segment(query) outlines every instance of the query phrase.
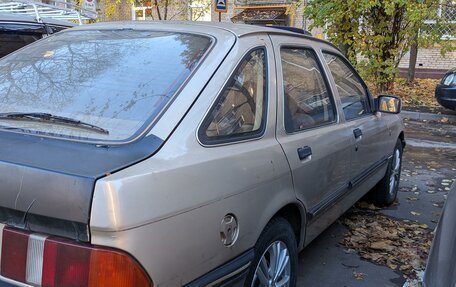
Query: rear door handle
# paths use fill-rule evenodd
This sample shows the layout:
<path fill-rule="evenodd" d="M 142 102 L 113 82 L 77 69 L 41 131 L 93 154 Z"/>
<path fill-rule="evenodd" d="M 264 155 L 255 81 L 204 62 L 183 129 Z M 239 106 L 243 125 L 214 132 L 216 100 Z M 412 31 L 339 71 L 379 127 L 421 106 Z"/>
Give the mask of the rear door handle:
<path fill-rule="evenodd" d="M 312 149 L 308 146 L 303 146 L 305 147 L 298 148 L 297 153 L 298 151 L 299 158 L 300 160 L 304 160 L 310 158 L 312 154 Z"/>
<path fill-rule="evenodd" d="M 357 139 L 361 138 L 363 134 L 361 130 L 362 129 L 357 128 L 353 130 L 354 137 Z"/>

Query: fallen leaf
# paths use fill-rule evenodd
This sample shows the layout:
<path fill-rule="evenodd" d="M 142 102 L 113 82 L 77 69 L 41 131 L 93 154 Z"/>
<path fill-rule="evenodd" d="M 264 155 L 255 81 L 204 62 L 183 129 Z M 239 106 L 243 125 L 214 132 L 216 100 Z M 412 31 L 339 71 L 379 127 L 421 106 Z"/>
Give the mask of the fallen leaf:
<path fill-rule="evenodd" d="M 364 280 L 364 278 L 366 275 L 365 273 L 353 271 L 353 275 L 356 280 Z"/>
<path fill-rule="evenodd" d="M 388 263 L 387 264 L 387 265 L 390 269 L 395 270 L 396 270 L 398 266 L 396 264 Z"/>
<path fill-rule="evenodd" d="M 349 229 L 340 243 L 348 250 L 355 250 L 361 258 L 377 264 L 383 265 L 395 270 L 401 270 L 405 277 L 410 278 L 415 276 L 415 270 L 424 270 L 428 253 L 431 246 L 433 236 L 428 225 L 414 221 L 408 220 L 399 220 L 391 218 L 376 211 L 357 209 L 352 209 L 343 216 L 340 220 Z"/>
<path fill-rule="evenodd" d="M 376 210 L 380 210 L 380 208 L 375 206 L 374 204 L 370 203 L 369 203 L 362 201 L 357 203 L 357 207 L 361 208 L 362 209 Z"/>
<path fill-rule="evenodd" d="M 391 240 L 386 240 L 382 241 L 373 242 L 370 244 L 370 248 L 377 250 L 383 250 L 390 251 L 394 249 L 394 247 Z"/>

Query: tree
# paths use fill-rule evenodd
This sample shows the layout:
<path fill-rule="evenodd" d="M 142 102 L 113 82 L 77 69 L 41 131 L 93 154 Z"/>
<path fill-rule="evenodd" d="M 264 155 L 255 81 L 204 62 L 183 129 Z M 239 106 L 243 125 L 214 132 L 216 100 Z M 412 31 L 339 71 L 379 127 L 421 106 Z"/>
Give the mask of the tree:
<path fill-rule="evenodd" d="M 305 14 L 313 20 L 312 27 L 327 27 L 326 32 L 330 40 L 338 45 L 362 74 L 374 84 L 377 92 L 381 93 L 392 89 L 398 72 L 398 66 L 401 59 L 413 43 L 428 42 L 435 42 L 438 37 L 434 35 L 417 33 L 423 24 L 424 20 L 429 18 L 436 10 L 437 1 L 428 0 L 312 0 L 305 9 Z"/>
<path fill-rule="evenodd" d="M 415 74 L 418 51 L 420 47 L 428 47 L 438 43 L 441 47 L 441 54 L 445 55 L 447 51 L 451 51 L 456 48 L 453 44 L 447 37 L 449 35 L 456 35 L 456 27 L 451 16 L 441 12 L 444 8 L 449 10 L 448 14 L 456 13 L 456 3 L 450 1 L 452 0 L 445 0 L 443 1 L 439 1 L 439 3 L 433 2 L 428 3 L 429 8 L 425 19 L 429 23 L 421 22 L 415 29 L 415 36 L 410 47 L 410 56 L 409 67 L 407 77 L 407 84 L 413 84 L 415 78 Z"/>
<path fill-rule="evenodd" d="M 108 21 L 131 20 L 132 16 L 131 15 L 131 8 L 135 1 L 133 0 L 99 0 L 100 13 L 99 17 L 102 22 Z"/>
<path fill-rule="evenodd" d="M 188 19 L 189 0 L 100 0 L 100 5 L 102 8 L 103 21 L 118 20 L 131 20 L 131 5 L 151 7 L 150 14 L 152 20 L 179 20 Z"/>

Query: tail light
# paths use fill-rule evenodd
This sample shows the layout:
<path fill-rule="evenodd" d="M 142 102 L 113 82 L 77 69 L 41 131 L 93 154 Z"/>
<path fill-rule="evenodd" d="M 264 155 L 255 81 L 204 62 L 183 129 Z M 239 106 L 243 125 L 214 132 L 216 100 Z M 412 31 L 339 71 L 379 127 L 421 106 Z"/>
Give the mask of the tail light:
<path fill-rule="evenodd" d="M 137 262 L 130 256 L 124 252 L 109 248 L 77 243 L 73 241 L 59 238 L 27 233 L 10 228 L 4 228 L 2 242 L 0 274 L 7 278 L 36 286 L 51 287 L 92 287 L 99 286 L 122 287 L 149 287 L 153 285 L 149 277 Z"/>

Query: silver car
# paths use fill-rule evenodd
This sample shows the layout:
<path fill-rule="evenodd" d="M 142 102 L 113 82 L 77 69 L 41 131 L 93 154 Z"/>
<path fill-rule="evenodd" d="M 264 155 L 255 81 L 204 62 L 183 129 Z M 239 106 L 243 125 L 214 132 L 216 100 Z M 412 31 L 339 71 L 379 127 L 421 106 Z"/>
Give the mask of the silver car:
<path fill-rule="evenodd" d="M 456 230 L 454 220 L 456 215 L 455 211 L 456 201 L 456 185 L 454 182 L 450 190 L 437 227 L 435 233 L 431 250 L 428 259 L 423 281 L 423 286 L 428 287 L 442 287 L 446 286 L 451 287 L 456 287 L 456 275 L 454 271 L 456 270 L 456 264 L 455 260 L 456 256 Z"/>
<path fill-rule="evenodd" d="M 144 23 L 99 24 L 70 29 L 38 41 L 0 60 L 0 182 L 1 282 L 7 286 L 123 286 L 296 286 L 298 252 L 367 192 L 379 204 L 387 205 L 395 200 L 400 176 L 402 152 L 405 142 L 402 122 L 397 115 L 401 109 L 400 100 L 392 96 L 372 97 L 363 81 L 337 48 L 327 42 L 301 34 L 279 29 L 243 25 L 198 23 Z"/>

